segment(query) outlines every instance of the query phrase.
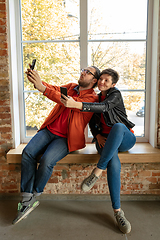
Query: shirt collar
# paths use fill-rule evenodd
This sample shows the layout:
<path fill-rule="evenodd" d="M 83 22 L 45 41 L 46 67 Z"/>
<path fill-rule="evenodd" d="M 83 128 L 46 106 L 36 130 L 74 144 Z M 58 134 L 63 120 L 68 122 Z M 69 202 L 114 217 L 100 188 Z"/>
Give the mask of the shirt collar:
<path fill-rule="evenodd" d="M 79 85 L 78 84 L 75 88 L 74 86 L 74 89 L 77 93 L 79 96 Z"/>

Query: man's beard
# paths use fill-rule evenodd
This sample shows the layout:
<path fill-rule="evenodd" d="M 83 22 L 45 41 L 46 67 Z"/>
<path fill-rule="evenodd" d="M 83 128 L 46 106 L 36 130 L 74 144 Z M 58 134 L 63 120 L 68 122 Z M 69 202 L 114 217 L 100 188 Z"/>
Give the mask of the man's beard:
<path fill-rule="evenodd" d="M 79 86 L 83 88 L 87 88 L 90 84 L 91 83 L 83 82 L 83 79 L 82 82 L 80 78 L 78 82 L 79 84 Z"/>

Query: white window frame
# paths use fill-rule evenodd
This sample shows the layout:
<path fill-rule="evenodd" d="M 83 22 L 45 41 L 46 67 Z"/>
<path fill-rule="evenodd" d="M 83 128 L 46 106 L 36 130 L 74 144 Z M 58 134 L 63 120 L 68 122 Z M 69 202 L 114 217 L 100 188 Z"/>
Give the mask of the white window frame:
<path fill-rule="evenodd" d="M 28 142 L 31 138 L 25 138 L 23 128 L 24 130 L 24 112 L 23 85 L 22 81 L 23 77 L 22 60 L 21 41 L 20 0 L 7 0 L 8 15 L 8 19 L 9 47 L 9 61 L 10 71 L 11 93 L 11 106 L 12 116 L 13 136 L 13 140 L 15 149 L 19 144 Z M 137 137 L 137 141 L 145 142 L 149 142 L 153 147 L 157 147 L 157 129 L 158 107 L 158 87 L 159 73 L 158 50 L 158 32 L 159 10 L 159 0 L 149 0 L 148 23 L 147 55 L 146 64 L 146 100 L 145 123 L 145 137 L 143 138 Z M 80 55 L 80 67 L 83 68 L 88 65 L 87 64 L 88 55 L 87 46 L 87 0 L 81 0 L 80 3 L 80 36 L 81 34 L 80 41 L 81 50 Z"/>

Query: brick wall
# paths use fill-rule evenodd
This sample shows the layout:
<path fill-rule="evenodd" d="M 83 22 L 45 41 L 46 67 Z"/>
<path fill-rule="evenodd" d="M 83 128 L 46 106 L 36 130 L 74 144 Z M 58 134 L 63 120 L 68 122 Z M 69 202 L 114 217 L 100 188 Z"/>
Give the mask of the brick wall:
<path fill-rule="evenodd" d="M 9 61 L 8 50 L 8 37 L 6 4 L 7 0 L 0 0 L 0 194 L 7 193 L 18 193 L 20 188 L 20 172 L 21 168 L 20 164 L 7 164 L 6 159 L 6 153 L 12 146 L 12 130 L 11 121 L 10 98 L 11 94 L 10 91 L 9 70 L 9 66 L 8 59 Z M 160 165 L 156 164 L 122 164 L 122 172 L 121 176 L 122 180 L 122 194 L 160 194 Z M 78 165 L 74 164 L 70 165 L 64 164 L 66 165 L 57 165 L 45 189 L 45 193 L 72 194 L 77 194 L 81 193 L 80 188 L 81 181 L 92 171 L 94 165 Z M 101 178 L 90 193 L 96 194 L 98 193 L 102 194 L 104 193 L 108 193 L 108 187 L 106 183 L 106 176 L 105 171 Z M 158 121 L 159 131 L 158 143 L 160 147 L 160 103 L 159 106 L 159 119 Z M 159 98 L 159 104 L 160 102 L 160 96 Z M 159 93 L 160 95 L 160 88 Z"/>
<path fill-rule="evenodd" d="M 157 144 L 160 149 L 160 54 L 159 55 L 159 96 L 158 111 L 158 120 L 157 118 L 158 124 L 157 139 Z M 158 34 L 159 38 L 159 47 L 158 45 L 159 49 L 158 47 L 159 51 L 159 54 L 160 52 L 160 19 L 159 21 L 159 30 Z M 160 7 L 159 9 L 159 17 L 160 15 Z"/>
<path fill-rule="evenodd" d="M 6 162 L 6 153 L 12 146 L 12 133 L 11 120 L 10 99 L 10 91 L 9 70 L 9 66 L 8 45 L 8 37 L 7 18 L 6 1 L 4 0 L 0 0 L 0 193 L 1 191 L 5 192 L 3 185 L 7 181 L 8 181 L 12 174 L 10 171 L 13 166 L 8 165 Z"/>
<path fill-rule="evenodd" d="M 121 175 L 121 194 L 160 194 L 160 164 L 122 164 Z M 96 165 L 90 165 L 83 164 L 79 165 L 58 165 L 56 166 L 52 175 L 45 188 L 44 192 L 50 194 L 54 193 L 59 194 L 78 194 L 82 193 L 80 187 L 83 180 L 93 169 Z M 107 181 L 107 175 L 105 170 L 102 175 L 89 193 L 92 194 L 107 194 L 109 193 Z"/>
<path fill-rule="evenodd" d="M 148 164 L 122 164 L 121 175 L 121 194 L 151 194 L 160 195 L 160 164 L 156 163 Z M 43 193 L 50 194 L 82 194 L 80 187 L 83 180 L 92 171 L 96 164 L 91 165 L 83 164 L 58 164 L 54 169 L 53 173 L 46 186 Z M 1 186 L 0 193 L 18 193 L 20 188 L 20 165 L 11 164 L 9 165 L 3 165 L 1 171 L 0 170 L 2 182 Z M 105 170 L 102 175 L 93 188 L 88 194 L 108 194 L 109 192 L 107 182 L 107 175 Z"/>

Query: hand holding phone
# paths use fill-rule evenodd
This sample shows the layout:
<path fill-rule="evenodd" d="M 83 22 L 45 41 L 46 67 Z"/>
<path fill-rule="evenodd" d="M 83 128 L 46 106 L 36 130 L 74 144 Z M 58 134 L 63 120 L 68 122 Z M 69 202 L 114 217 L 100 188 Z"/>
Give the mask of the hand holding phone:
<path fill-rule="evenodd" d="M 61 94 L 61 98 L 65 99 L 64 98 L 62 95 L 63 93 L 67 98 L 67 88 L 65 87 L 60 87 Z"/>

